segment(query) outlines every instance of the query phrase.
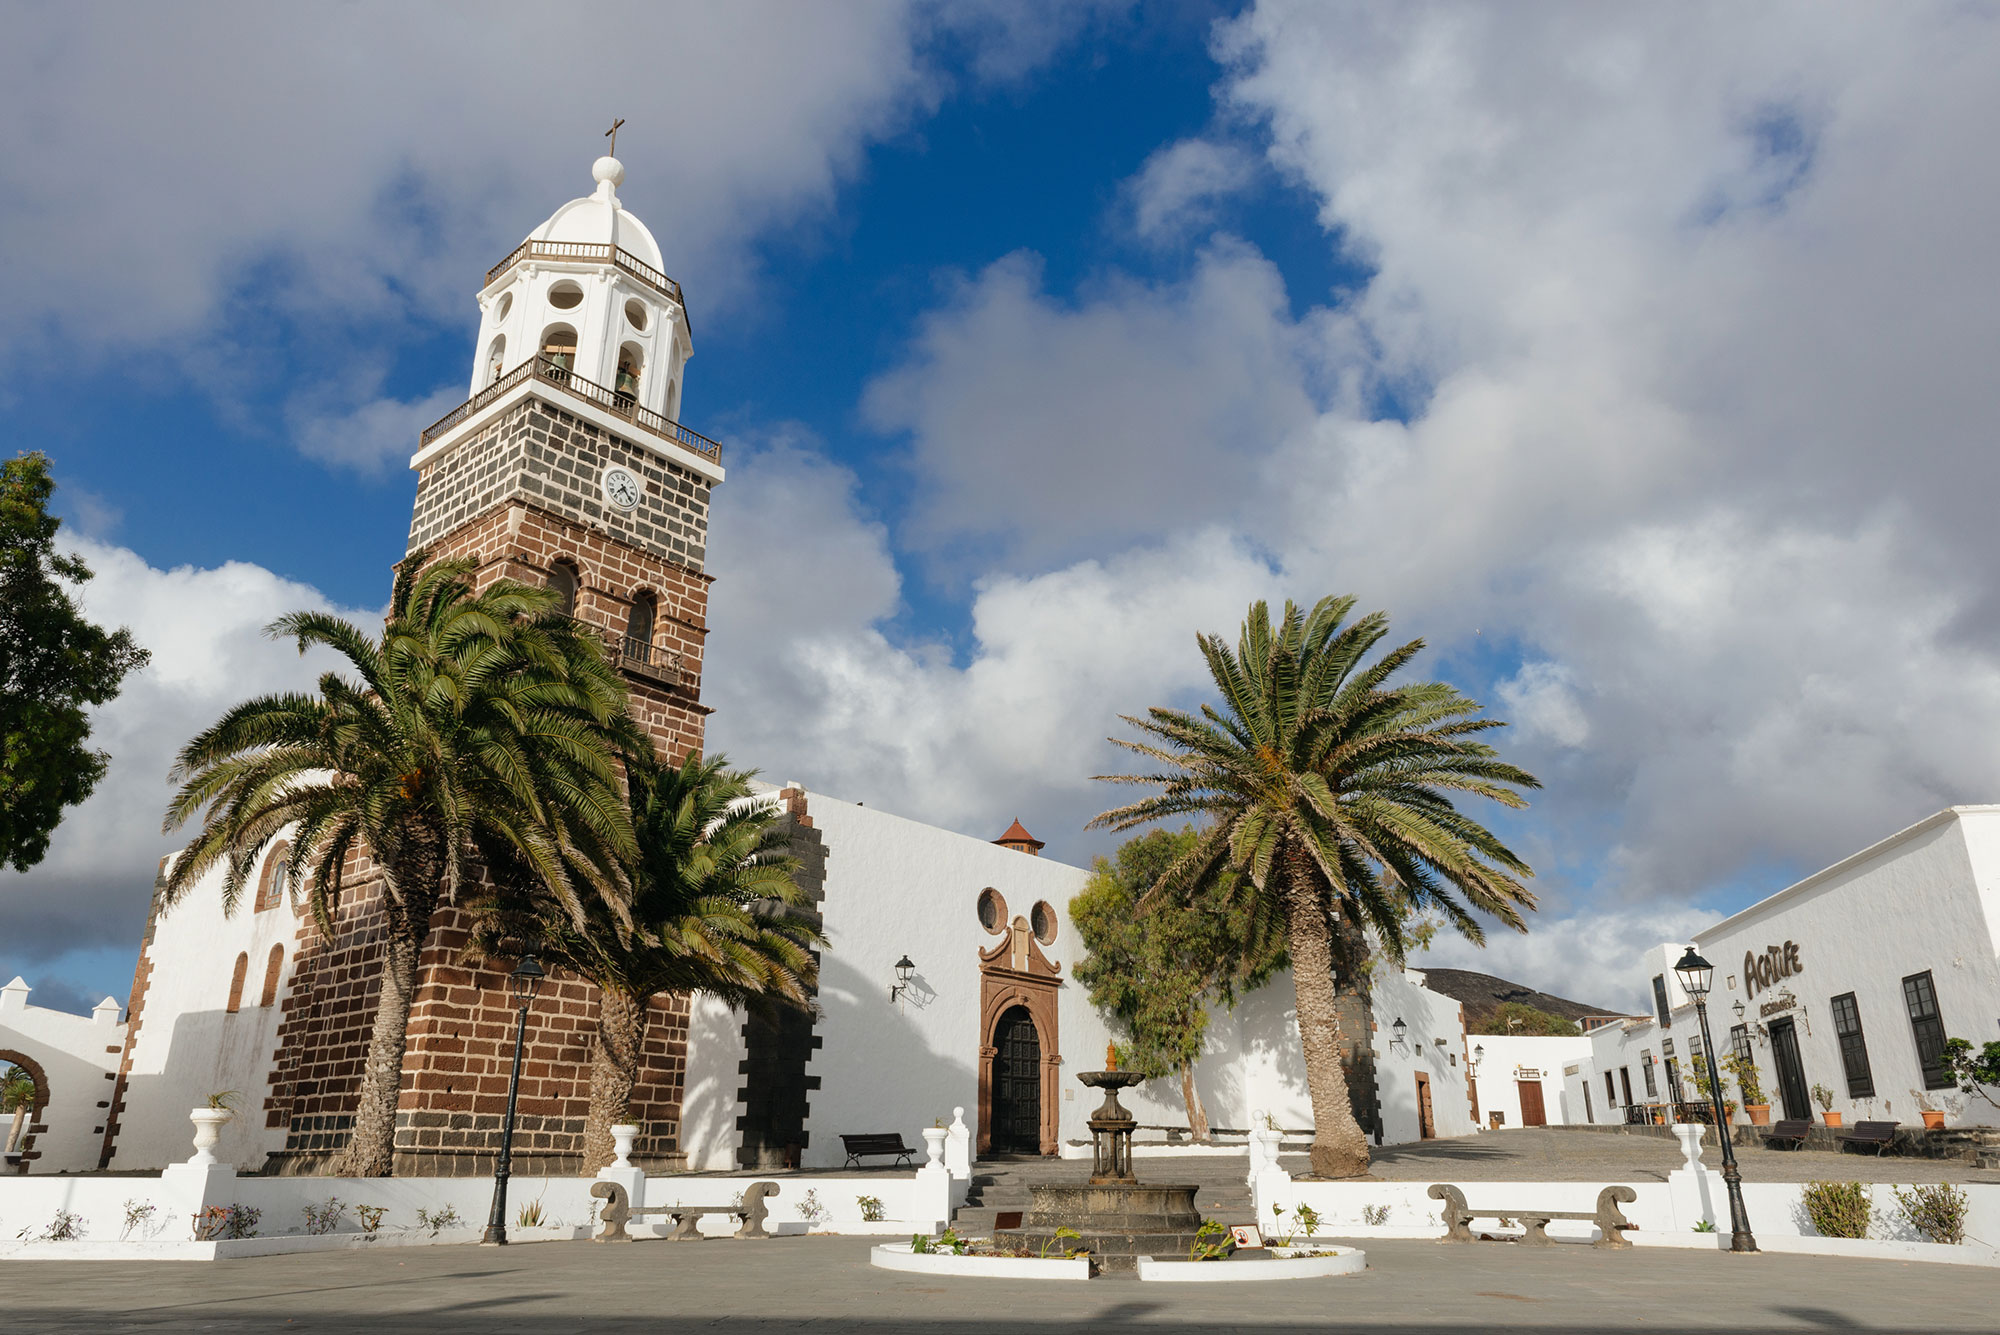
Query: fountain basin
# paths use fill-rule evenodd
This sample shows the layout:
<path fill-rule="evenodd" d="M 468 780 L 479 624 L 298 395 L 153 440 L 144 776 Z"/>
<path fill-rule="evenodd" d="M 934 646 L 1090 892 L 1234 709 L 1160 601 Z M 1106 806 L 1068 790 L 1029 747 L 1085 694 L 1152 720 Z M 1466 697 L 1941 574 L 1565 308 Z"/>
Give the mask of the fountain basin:
<path fill-rule="evenodd" d="M 1193 1245 L 1202 1220 L 1195 1202 L 1198 1186 L 1125 1183 L 1041 1184 L 1030 1188 L 1033 1207 L 1020 1228 L 995 1231 L 996 1244 L 1018 1244 L 1039 1252 L 1042 1248 L 1087 1249 L 1105 1270 L 1133 1270 L 1140 1255 L 1185 1255 Z M 1056 1240 L 1056 1230 L 1067 1227 L 1076 1231 L 1080 1238 Z"/>

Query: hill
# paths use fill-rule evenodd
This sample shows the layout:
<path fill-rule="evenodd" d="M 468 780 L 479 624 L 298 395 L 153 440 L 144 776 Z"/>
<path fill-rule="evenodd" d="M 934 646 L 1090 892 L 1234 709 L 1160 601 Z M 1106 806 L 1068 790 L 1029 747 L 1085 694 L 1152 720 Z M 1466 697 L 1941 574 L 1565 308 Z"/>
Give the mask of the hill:
<path fill-rule="evenodd" d="M 1539 991 L 1520 984 L 1482 973 L 1467 970 L 1417 966 L 1424 974 L 1428 988 L 1459 1001 L 1464 1006 L 1467 1030 L 1476 1030 L 1505 1002 L 1516 1002 L 1573 1020 L 1581 1020 L 1586 1017 L 1627 1014 L 1615 1008 L 1589 1005 Z"/>

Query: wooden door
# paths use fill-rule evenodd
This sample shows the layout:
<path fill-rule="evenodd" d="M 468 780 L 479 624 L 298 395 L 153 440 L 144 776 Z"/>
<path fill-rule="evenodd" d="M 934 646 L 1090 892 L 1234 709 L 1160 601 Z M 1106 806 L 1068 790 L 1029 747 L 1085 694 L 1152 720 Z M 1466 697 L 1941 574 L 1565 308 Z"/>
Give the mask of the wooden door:
<path fill-rule="evenodd" d="M 1801 1061 L 1794 1020 L 1789 1018 L 1772 1021 L 1769 1027 L 1769 1038 L 1778 1077 L 1778 1089 L 1784 1117 L 1792 1120 L 1808 1119 L 1812 1116 L 1809 1092 Z"/>
<path fill-rule="evenodd" d="M 1531 1127 L 1547 1125 L 1542 1087 L 1540 1081 L 1517 1080 L 1517 1087 L 1523 1125 Z"/>
<path fill-rule="evenodd" d="M 992 1149 L 1000 1153 L 1039 1153 L 1041 1148 L 1041 1054 L 1039 1037 L 1028 1009 L 1016 1005 L 1003 1013 L 997 1025 L 994 1042 Z"/>
<path fill-rule="evenodd" d="M 1417 1098 L 1420 1139 L 1430 1139 L 1436 1137 L 1429 1076 L 1418 1072 L 1415 1077 L 1417 1086 Z"/>

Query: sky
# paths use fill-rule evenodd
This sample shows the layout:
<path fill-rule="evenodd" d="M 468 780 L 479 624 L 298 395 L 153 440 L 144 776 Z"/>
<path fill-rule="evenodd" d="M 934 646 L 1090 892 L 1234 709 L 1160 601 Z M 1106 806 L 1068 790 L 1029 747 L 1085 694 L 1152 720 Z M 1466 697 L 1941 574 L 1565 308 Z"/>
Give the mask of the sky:
<path fill-rule="evenodd" d="M 1525 812 L 1490 815 L 1538 872 L 1532 931 L 1440 942 L 1416 961 L 1481 969 L 1599 1005 L 1641 1007 L 1632 960 L 1944 806 L 2000 799 L 2000 527 L 1991 522 L 2000 215 L 2000 13 L 1992 4 L 1542 5 L 854 0 L 838 6 L 741 3 L 492 7 L 477 20 L 448 6 L 0 6 L 0 245 L 17 260 L 0 314 L 4 447 L 51 456 L 65 537 L 98 573 L 82 595 L 94 617 L 131 627 L 154 659 L 95 720 L 112 769 L 31 873 L 0 872 L 0 977 L 24 974 L 41 1004 L 80 1009 L 129 989 L 175 748 L 245 694 L 306 685 L 318 668 L 259 632 L 301 606 L 378 618 L 407 535 L 415 435 L 464 395 L 483 273 L 561 203 L 583 193 L 614 116 L 627 205 L 649 224 L 688 297 L 695 344 L 681 415 L 726 448 L 710 546 L 709 744 L 764 774 L 990 839 L 1017 817 L 1065 861 L 1109 850 L 1084 823 L 1112 803 L 1119 714 L 1206 698 L 1196 631 L 1235 633 L 1249 603 L 1349 593 L 1428 645 L 1418 669 L 1458 685 L 1511 725 L 1499 744 L 1546 785 Z"/>

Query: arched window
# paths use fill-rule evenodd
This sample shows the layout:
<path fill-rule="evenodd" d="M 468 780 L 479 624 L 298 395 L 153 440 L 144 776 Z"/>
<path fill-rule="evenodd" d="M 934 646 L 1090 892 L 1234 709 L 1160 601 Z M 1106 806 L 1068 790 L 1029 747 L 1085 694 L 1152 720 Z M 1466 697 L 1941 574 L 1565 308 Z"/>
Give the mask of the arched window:
<path fill-rule="evenodd" d="M 269 954 L 260 1007 L 269 1007 L 276 1002 L 283 961 L 283 944 L 274 944 Z"/>
<path fill-rule="evenodd" d="M 663 407 L 665 415 L 672 419 L 678 420 L 680 389 L 677 378 L 670 381 Z"/>
<path fill-rule="evenodd" d="M 640 389 L 640 380 L 643 364 L 643 354 L 637 345 L 628 343 L 621 346 L 614 388 L 615 397 L 620 406 L 628 409 L 636 404 Z"/>
<path fill-rule="evenodd" d="M 240 953 L 235 964 L 226 1007 L 226 1013 L 237 1013 L 240 1009 L 249 963 L 247 953 Z"/>
<path fill-rule="evenodd" d="M 557 591 L 560 597 L 559 610 L 566 615 L 574 616 L 580 587 L 580 580 L 575 567 L 565 561 L 559 561 L 550 568 L 549 587 Z"/>
<path fill-rule="evenodd" d="M 254 912 L 262 912 L 275 907 L 284 900 L 289 872 L 291 846 L 287 843 L 279 843 L 268 856 L 259 882 L 253 908 Z"/>
<path fill-rule="evenodd" d="M 641 591 L 634 595 L 624 641 L 624 657 L 643 663 L 650 663 L 652 659 L 652 645 L 657 615 L 657 597 L 649 591 Z"/>
<path fill-rule="evenodd" d="M 577 335 L 575 330 L 566 325 L 552 325 L 543 333 L 540 352 L 545 364 L 545 373 L 550 379 L 565 380 L 576 365 Z"/>
<path fill-rule="evenodd" d="M 490 347 L 487 362 L 486 384 L 490 385 L 500 378 L 504 368 L 505 338 L 503 334 L 494 338 Z"/>

